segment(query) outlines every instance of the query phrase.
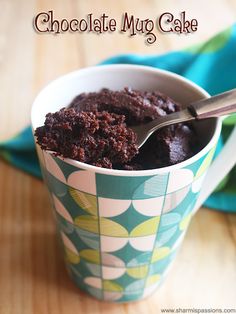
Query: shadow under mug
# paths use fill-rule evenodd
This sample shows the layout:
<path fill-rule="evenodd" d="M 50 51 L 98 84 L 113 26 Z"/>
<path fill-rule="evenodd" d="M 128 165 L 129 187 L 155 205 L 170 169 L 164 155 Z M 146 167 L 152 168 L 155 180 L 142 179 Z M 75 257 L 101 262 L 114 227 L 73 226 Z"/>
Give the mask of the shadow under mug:
<path fill-rule="evenodd" d="M 201 151 L 189 159 L 176 165 L 153 170 L 131 171 L 104 169 L 69 159 L 58 158 L 48 151 L 42 151 L 37 144 L 37 150 L 45 181 L 51 196 L 59 235 L 62 245 L 67 269 L 71 277 L 80 288 L 98 299 L 115 302 L 124 302 L 142 299 L 155 291 L 165 277 L 174 259 L 185 234 L 186 229 L 193 214 L 213 190 L 235 162 L 234 154 L 229 154 L 236 132 L 231 137 L 222 152 L 211 165 L 212 160 L 221 129 L 221 120 L 215 118 L 195 123 L 196 132 L 205 146 Z M 37 97 L 32 107 L 32 123 L 33 131 L 44 123 L 45 115 L 49 112 L 54 112 L 69 104 L 74 97 L 83 92 L 97 91 L 104 87 L 116 90 L 122 89 L 126 86 L 141 90 L 158 90 L 168 95 L 184 106 L 199 99 L 209 97 L 208 93 L 198 86 L 184 78 L 169 72 L 149 67 L 129 65 L 111 65 L 82 69 L 64 76 L 54 81 L 44 88 Z"/>

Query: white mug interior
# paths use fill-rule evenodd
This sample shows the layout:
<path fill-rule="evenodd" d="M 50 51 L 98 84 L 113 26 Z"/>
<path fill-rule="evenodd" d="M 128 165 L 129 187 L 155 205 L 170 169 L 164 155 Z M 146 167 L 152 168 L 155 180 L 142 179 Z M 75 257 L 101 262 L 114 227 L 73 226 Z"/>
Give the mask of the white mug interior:
<path fill-rule="evenodd" d="M 150 91 L 158 90 L 174 99 L 185 107 L 191 102 L 204 98 L 210 97 L 207 92 L 192 82 L 180 76 L 170 72 L 150 67 L 131 65 L 106 65 L 87 68 L 70 73 L 55 80 L 45 87 L 39 94 L 35 100 L 32 108 L 31 117 L 33 130 L 44 124 L 45 116 L 48 112 L 54 112 L 68 105 L 73 99 L 77 95 L 84 92 L 93 92 L 98 91 L 102 88 L 108 88 L 112 90 L 119 90 L 125 87 L 130 87 L 134 89 Z M 204 147 L 200 152 L 187 160 L 176 165 L 153 170 L 130 171 L 99 168 L 76 161 L 69 161 L 81 168 L 93 170 L 96 168 L 96 172 L 99 172 L 116 175 L 146 175 L 166 171 L 166 168 L 182 167 L 186 164 L 190 164 L 202 156 L 215 145 L 220 134 L 221 126 L 221 119 L 214 118 L 195 123 L 195 129 Z"/>

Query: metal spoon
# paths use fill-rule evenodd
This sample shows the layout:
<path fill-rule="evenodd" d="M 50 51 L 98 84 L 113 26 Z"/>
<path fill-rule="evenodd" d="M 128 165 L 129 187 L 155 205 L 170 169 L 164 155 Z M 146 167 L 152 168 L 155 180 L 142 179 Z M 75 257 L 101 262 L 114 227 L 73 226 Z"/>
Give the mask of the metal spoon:
<path fill-rule="evenodd" d="M 136 126 L 131 128 L 137 135 L 137 144 L 139 148 L 145 143 L 152 133 L 165 126 L 188 121 L 193 120 L 200 120 L 208 118 L 224 116 L 229 114 L 236 113 L 236 89 L 234 89 L 223 93 L 209 98 L 194 102 L 188 105 L 186 109 L 163 116 L 159 117 L 151 122 L 141 125 Z"/>

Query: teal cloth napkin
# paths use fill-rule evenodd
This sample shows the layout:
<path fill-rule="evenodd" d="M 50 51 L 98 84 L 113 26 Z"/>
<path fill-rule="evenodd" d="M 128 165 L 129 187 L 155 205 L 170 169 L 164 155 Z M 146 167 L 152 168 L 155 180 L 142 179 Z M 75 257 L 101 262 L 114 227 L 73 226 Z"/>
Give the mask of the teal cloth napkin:
<path fill-rule="evenodd" d="M 206 42 L 181 51 L 168 53 L 160 56 L 154 55 L 149 56 L 145 55 L 128 54 L 116 56 L 106 60 L 100 64 L 116 64 L 120 63 L 145 65 L 167 70 L 177 73 L 195 82 L 213 95 L 236 87 L 236 24 Z M 15 166 L 37 177 L 41 178 L 41 174 L 36 153 L 32 132 L 29 126 L 17 136 L 7 141 L 0 143 L 0 156 Z M 213 194 L 208 199 L 204 205 L 208 207 L 224 211 L 232 212 L 236 212 L 236 166 L 221 183 Z M 217 154 L 221 149 L 224 142 L 227 138 L 236 122 L 236 114 L 224 120 L 222 135 L 217 148 Z"/>

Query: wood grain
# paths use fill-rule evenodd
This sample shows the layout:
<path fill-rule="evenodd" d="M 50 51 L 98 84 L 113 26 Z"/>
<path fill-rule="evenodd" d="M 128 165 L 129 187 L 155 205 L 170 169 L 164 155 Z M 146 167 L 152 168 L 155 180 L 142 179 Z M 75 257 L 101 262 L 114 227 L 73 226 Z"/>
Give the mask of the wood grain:
<path fill-rule="evenodd" d="M 31 104 L 37 92 L 48 82 L 60 75 L 84 66 L 92 65 L 114 54 L 132 52 L 150 54 L 164 52 L 168 50 L 182 48 L 205 39 L 231 24 L 236 19 L 235 1 L 209 1 L 207 6 L 206 1 L 165 0 L 161 2 L 156 0 L 140 1 L 112 1 L 105 0 L 91 1 L 59 1 L 35 0 L 27 1 L 1 0 L 0 21 L 0 77 L 1 83 L 0 104 L 0 139 L 8 138 L 28 123 Z M 173 267 L 163 286 L 153 295 L 146 300 L 130 304 L 109 304 L 94 300 L 79 291 L 67 276 L 57 243 L 53 218 L 46 190 L 42 182 L 0 161 L 0 243 L 1 247 L 0 264 L 0 314 L 64 314 L 68 313 L 109 314 L 159 313 L 161 308 L 198 307 L 216 307 L 225 308 L 236 307 L 236 215 L 201 209 L 194 218 L 187 233 L 186 238 Z M 100 37 L 93 34 L 79 35 L 65 34 L 58 36 L 35 34 L 32 28 L 32 18 L 36 13 L 53 9 L 58 17 L 82 17 L 92 11 L 96 16 L 104 12 L 118 19 L 126 11 L 141 17 L 154 18 L 165 11 L 178 12 L 185 9 L 191 17 L 199 18 L 199 31 L 191 36 L 163 35 L 158 37 L 157 45 L 146 46 L 142 36 L 132 38 L 119 34 L 108 34 Z M 221 18 L 209 18 L 213 16 Z"/>

